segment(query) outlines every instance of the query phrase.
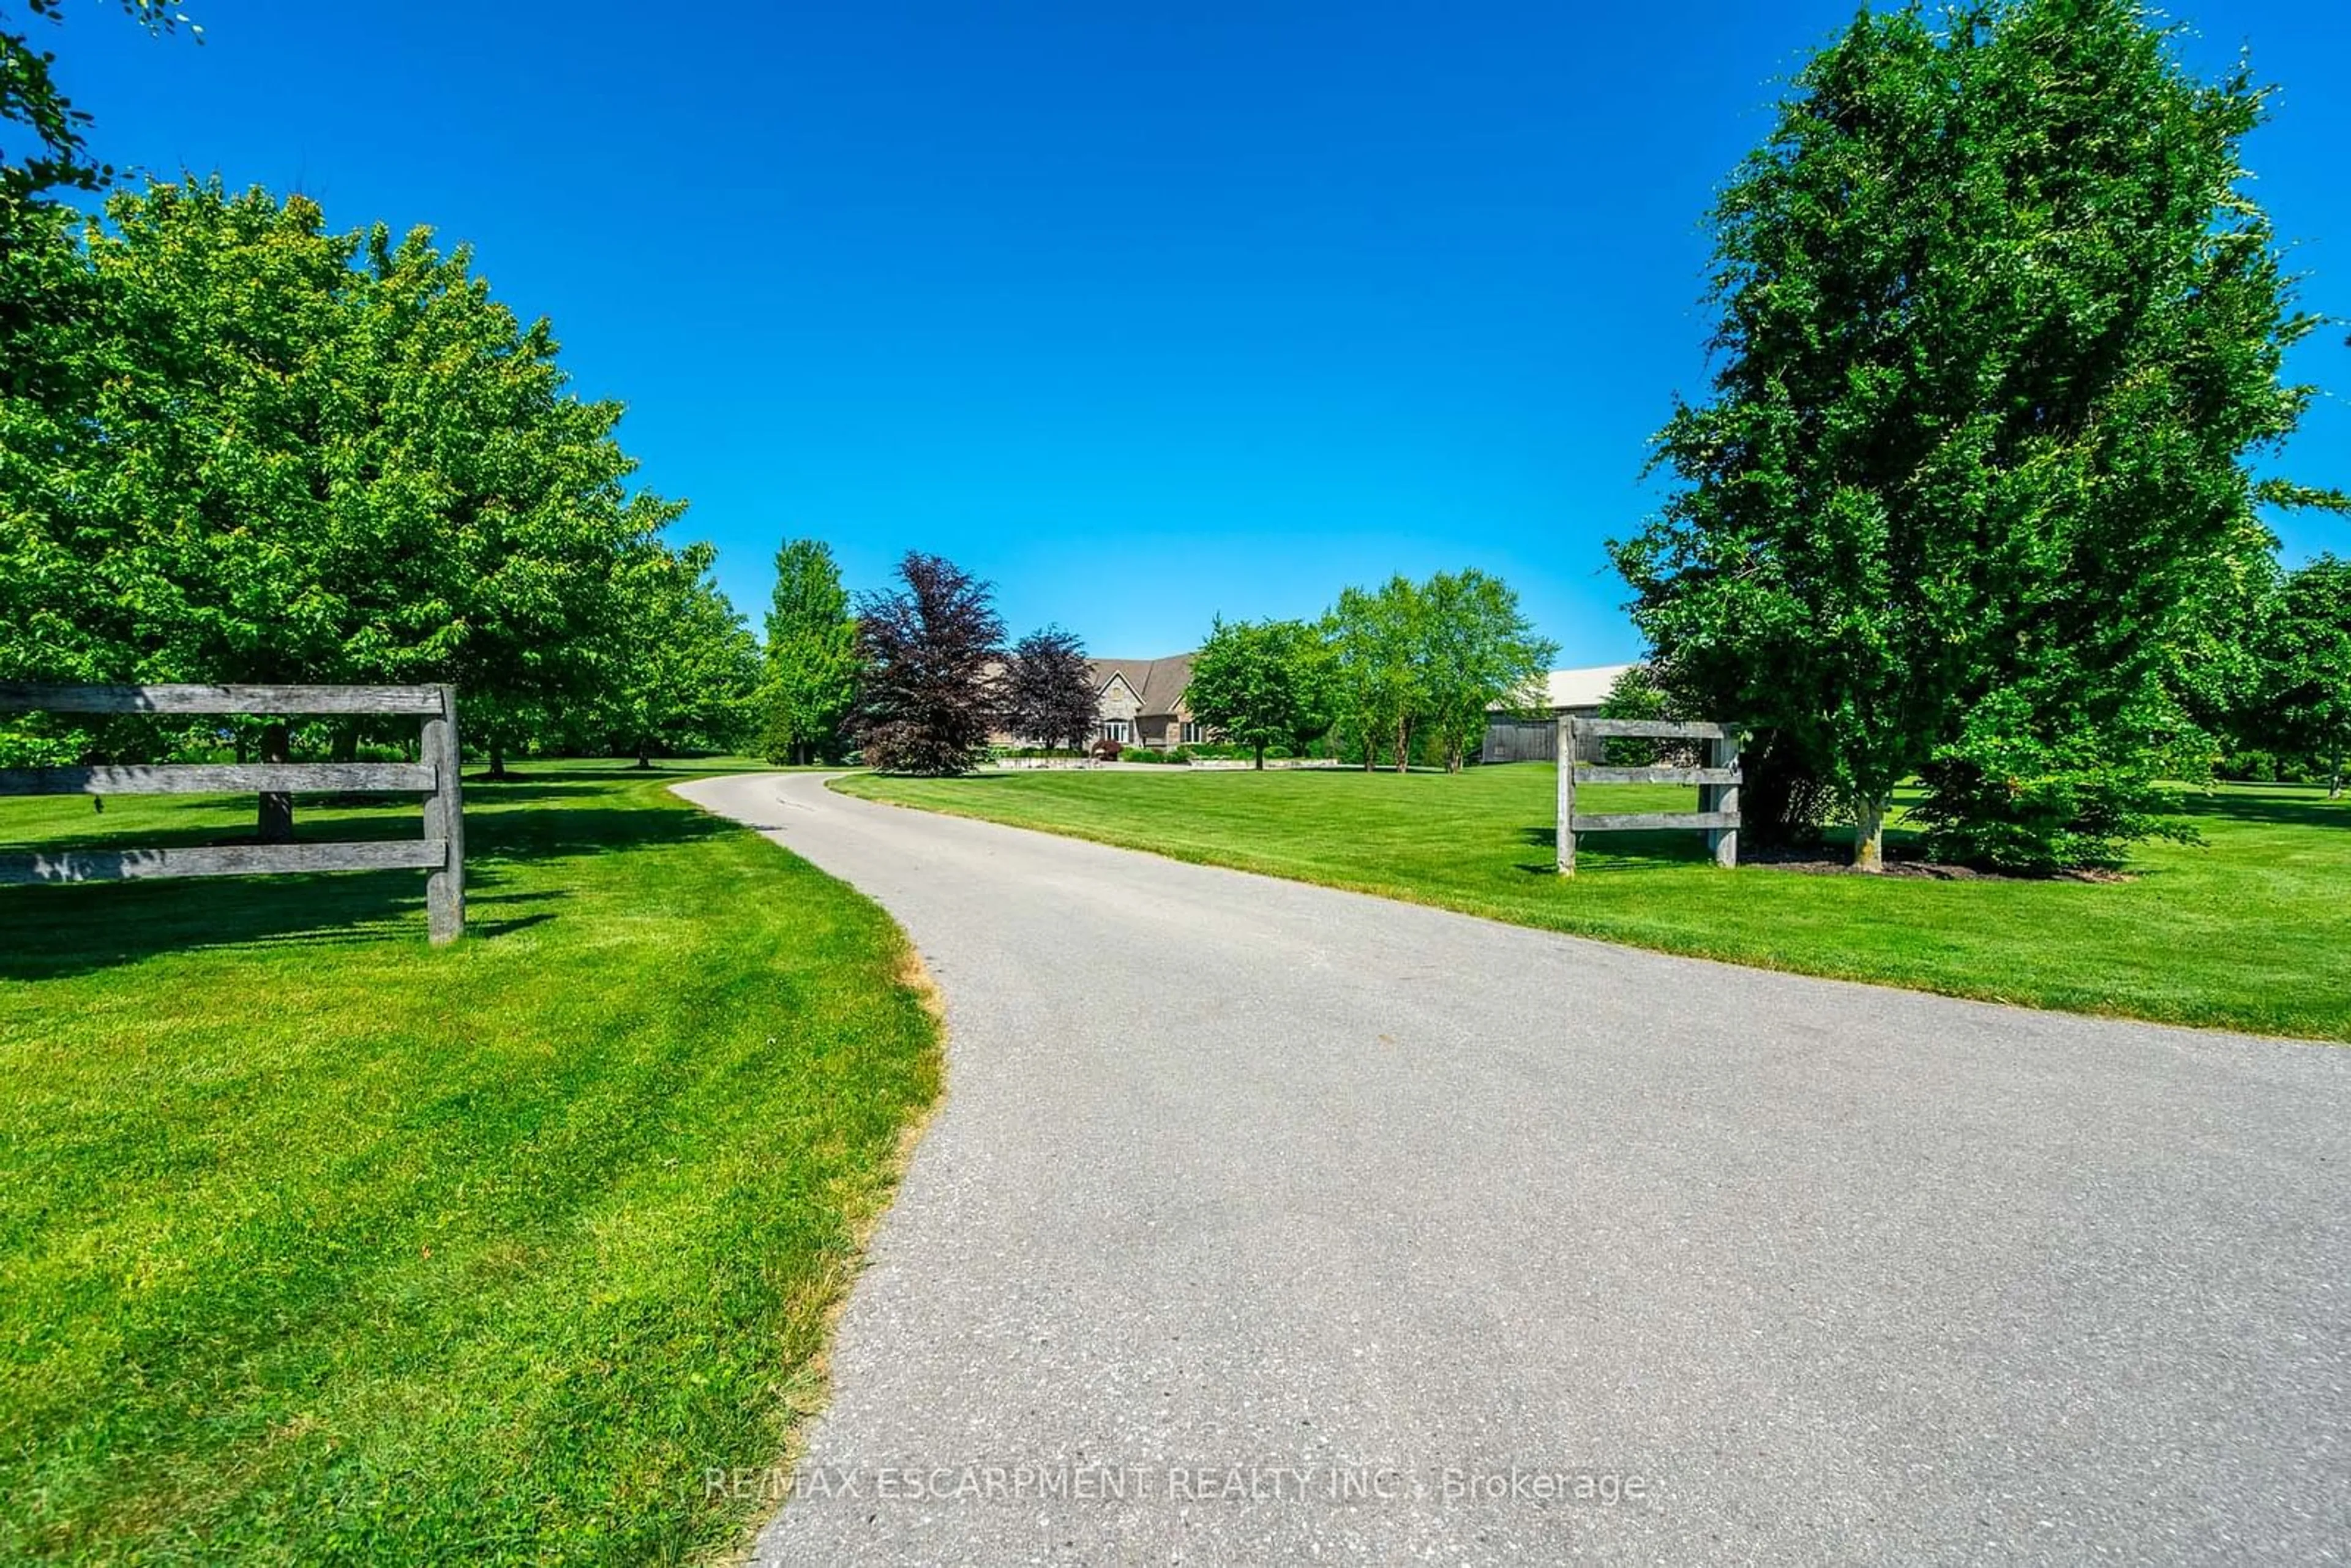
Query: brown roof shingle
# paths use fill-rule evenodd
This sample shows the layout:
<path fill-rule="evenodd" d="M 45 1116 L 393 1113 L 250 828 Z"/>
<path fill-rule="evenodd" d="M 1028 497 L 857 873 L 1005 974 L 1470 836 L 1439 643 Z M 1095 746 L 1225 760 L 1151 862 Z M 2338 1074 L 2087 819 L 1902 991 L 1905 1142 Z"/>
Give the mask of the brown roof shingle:
<path fill-rule="evenodd" d="M 1188 653 L 1150 659 L 1092 659 L 1089 661 L 1097 693 L 1106 686 L 1114 675 L 1123 677 L 1141 703 L 1139 716 L 1173 715 L 1180 711 L 1179 704 L 1191 677 L 1194 655 Z"/>

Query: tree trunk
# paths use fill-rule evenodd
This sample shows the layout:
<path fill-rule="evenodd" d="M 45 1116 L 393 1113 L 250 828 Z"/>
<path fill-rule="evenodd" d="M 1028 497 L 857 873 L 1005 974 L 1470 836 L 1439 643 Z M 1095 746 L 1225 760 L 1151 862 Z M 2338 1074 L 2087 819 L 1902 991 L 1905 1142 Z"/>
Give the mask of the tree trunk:
<path fill-rule="evenodd" d="M 256 838 L 262 843 L 288 843 L 293 840 L 293 797 L 288 793 L 265 792 L 259 796 Z M 289 727 L 284 721 L 273 721 L 264 726 L 260 739 L 261 762 L 281 764 L 289 761 L 290 738 Z"/>
<path fill-rule="evenodd" d="M 1861 871 L 1875 873 L 1883 872 L 1883 840 L 1884 821 L 1887 802 L 1881 798 L 1856 802 L 1855 808 L 1856 821 L 1853 863 Z"/>
<path fill-rule="evenodd" d="M 2343 791 L 2344 783 L 2343 753 L 2338 746 L 2330 758 L 2330 778 L 2328 796 L 2330 800 L 2339 799 Z"/>
<path fill-rule="evenodd" d="M 505 744 L 502 737 L 493 735 L 489 742 L 489 763 L 487 777 L 493 779 L 503 779 L 507 777 L 505 760 Z"/>
<path fill-rule="evenodd" d="M 330 760 L 340 763 L 353 763 L 357 761 L 360 735 L 360 727 L 357 720 L 338 723 L 333 732 L 330 751 Z"/>
<path fill-rule="evenodd" d="M 1394 741 L 1393 762 L 1394 771 L 1401 775 L 1407 771 L 1409 753 L 1409 720 L 1400 716 L 1396 724 Z"/>
<path fill-rule="evenodd" d="M 649 743 L 641 737 L 636 749 L 637 753 L 635 766 L 639 769 L 650 769 L 651 766 L 649 756 Z"/>
<path fill-rule="evenodd" d="M 1263 770 L 1265 763 L 1265 746 L 1262 742 L 1255 744 L 1253 768 L 1257 770 Z"/>

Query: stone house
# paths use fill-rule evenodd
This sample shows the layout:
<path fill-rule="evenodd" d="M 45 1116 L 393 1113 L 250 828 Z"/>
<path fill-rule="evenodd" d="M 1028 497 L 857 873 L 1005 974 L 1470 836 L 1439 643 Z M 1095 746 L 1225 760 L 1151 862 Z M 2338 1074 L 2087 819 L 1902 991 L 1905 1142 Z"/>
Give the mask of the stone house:
<path fill-rule="evenodd" d="M 1208 737 L 1184 701 L 1191 676 L 1194 655 L 1189 653 L 1150 659 L 1089 659 L 1098 711 L 1094 739 L 1160 750 L 1201 743 Z M 1010 747 L 1035 745 L 1035 739 L 999 731 L 990 737 L 996 744 Z"/>
<path fill-rule="evenodd" d="M 1191 678 L 1194 655 L 1189 653 L 1152 659 L 1094 659 L 1089 661 L 1097 687 L 1098 737 L 1130 745 L 1162 750 L 1200 743 L 1207 737 L 1184 701 Z"/>

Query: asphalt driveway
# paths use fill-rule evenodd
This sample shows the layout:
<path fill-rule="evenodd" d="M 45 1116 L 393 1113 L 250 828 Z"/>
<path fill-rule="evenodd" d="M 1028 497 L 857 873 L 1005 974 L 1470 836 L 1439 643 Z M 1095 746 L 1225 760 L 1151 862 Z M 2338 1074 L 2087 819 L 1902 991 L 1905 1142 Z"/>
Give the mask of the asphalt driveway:
<path fill-rule="evenodd" d="M 2351 1542 L 2351 1051 L 2028 1011 L 1669 957 L 835 795 L 806 774 L 705 779 L 679 793 L 748 822 L 882 902 L 913 936 L 948 1001 L 950 1088 L 849 1303 L 832 1359 L 835 1394 L 758 1559 L 773 1563 L 1772 1563 L 2342 1561 Z"/>

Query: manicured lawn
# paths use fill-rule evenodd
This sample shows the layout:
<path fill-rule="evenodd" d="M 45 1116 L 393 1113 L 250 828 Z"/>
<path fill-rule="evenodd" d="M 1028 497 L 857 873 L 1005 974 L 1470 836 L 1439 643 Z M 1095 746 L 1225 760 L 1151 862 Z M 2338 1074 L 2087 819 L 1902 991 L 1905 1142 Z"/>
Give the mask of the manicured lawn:
<path fill-rule="evenodd" d="M 726 1546 L 764 1507 L 705 1497 L 705 1469 L 777 1463 L 822 1391 L 827 1323 L 939 1079 L 938 1041 L 897 929 L 869 902 L 747 831 L 704 816 L 664 792 L 666 781 L 715 769 L 533 764 L 517 783 L 468 787 L 473 934 L 447 949 L 426 945 L 420 873 L 0 889 L 0 1563 L 661 1563 Z M 205 841 L 250 830 L 251 800 L 120 800 L 0 803 L 0 844 Z M 303 837 L 415 833 L 413 807 L 301 813 Z"/>
<path fill-rule="evenodd" d="M 2351 1041 L 2351 799 L 2331 803 L 2316 789 L 2231 787 L 2181 802 L 2209 843 L 2146 845 L 2130 883 L 1957 882 L 1809 875 L 1754 865 L 1726 873 L 1700 862 L 1699 834 L 1610 835 L 1583 840 L 1572 882 L 1552 874 L 1555 771 L 1548 764 L 1474 768 L 1458 777 L 1324 772 L 1023 772 L 942 781 L 852 776 L 837 787 L 861 796 L 1051 831 L 1222 865 L 1437 904 L 1517 923 L 1737 962 L 2054 1008 Z M 1591 791 L 1594 810 L 1693 809 L 1695 790 L 1617 786 Z"/>

